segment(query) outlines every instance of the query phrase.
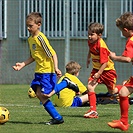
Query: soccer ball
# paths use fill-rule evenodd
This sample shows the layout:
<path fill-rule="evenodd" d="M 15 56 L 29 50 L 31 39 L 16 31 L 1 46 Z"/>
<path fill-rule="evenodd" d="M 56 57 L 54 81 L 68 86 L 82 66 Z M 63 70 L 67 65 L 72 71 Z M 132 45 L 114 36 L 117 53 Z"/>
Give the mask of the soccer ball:
<path fill-rule="evenodd" d="M 32 88 L 31 87 L 28 91 L 28 96 L 31 98 L 35 98 L 36 96 L 36 95 Z"/>
<path fill-rule="evenodd" d="M 0 107 L 0 124 L 2 124 L 6 123 L 9 119 L 9 113 L 8 109 L 7 109 L 4 107 Z"/>

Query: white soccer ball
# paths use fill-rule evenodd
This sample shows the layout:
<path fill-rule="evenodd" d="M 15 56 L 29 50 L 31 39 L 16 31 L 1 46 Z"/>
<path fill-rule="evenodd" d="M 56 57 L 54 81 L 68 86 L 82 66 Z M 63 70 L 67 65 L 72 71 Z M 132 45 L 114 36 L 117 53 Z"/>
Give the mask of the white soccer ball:
<path fill-rule="evenodd" d="M 9 119 L 9 113 L 8 109 L 7 109 L 4 107 L 0 107 L 0 124 L 2 124 L 6 123 Z"/>
<path fill-rule="evenodd" d="M 28 96 L 31 98 L 35 98 L 36 96 L 36 95 L 32 88 L 29 88 L 28 92 Z"/>

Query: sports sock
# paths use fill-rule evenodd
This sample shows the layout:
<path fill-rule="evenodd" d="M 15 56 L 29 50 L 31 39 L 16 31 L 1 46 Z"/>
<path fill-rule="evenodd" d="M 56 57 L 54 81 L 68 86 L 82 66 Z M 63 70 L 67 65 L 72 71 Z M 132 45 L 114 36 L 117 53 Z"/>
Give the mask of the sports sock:
<path fill-rule="evenodd" d="M 123 124 L 127 125 L 128 123 L 128 115 L 129 103 L 127 95 L 126 97 L 124 97 L 120 96 L 120 106 L 121 116 L 120 120 L 124 123 Z"/>
<path fill-rule="evenodd" d="M 57 111 L 50 100 L 49 100 L 45 103 L 43 104 L 45 105 L 43 105 L 45 109 L 50 115 L 53 119 L 61 120 L 62 118 L 62 117 Z"/>
<path fill-rule="evenodd" d="M 96 111 L 96 97 L 95 92 L 88 92 L 88 96 L 90 105 L 90 109 Z"/>
<path fill-rule="evenodd" d="M 56 85 L 54 89 L 55 91 L 55 93 L 59 93 L 62 89 L 66 88 L 68 84 L 67 81 L 63 80 L 58 84 Z"/>

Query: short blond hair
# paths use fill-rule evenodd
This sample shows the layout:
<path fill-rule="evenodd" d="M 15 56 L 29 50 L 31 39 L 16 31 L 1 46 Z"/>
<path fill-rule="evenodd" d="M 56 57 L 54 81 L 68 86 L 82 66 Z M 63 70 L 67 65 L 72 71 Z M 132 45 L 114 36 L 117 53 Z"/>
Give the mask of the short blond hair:
<path fill-rule="evenodd" d="M 36 24 L 41 23 L 42 25 L 42 17 L 41 13 L 37 12 L 31 12 L 31 13 L 27 15 L 26 20 L 27 21 L 34 21 L 35 23 Z"/>
<path fill-rule="evenodd" d="M 74 75 L 78 73 L 80 71 L 81 67 L 78 63 L 74 61 L 70 61 L 66 66 L 66 72 L 70 74 Z"/>

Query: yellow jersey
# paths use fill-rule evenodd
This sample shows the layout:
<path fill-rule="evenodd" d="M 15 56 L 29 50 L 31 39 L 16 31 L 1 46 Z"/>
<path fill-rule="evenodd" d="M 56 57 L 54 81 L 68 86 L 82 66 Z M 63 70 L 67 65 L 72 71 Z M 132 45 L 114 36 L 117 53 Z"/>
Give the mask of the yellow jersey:
<path fill-rule="evenodd" d="M 54 50 L 51 46 L 46 36 L 41 32 L 40 31 L 38 35 L 34 37 L 30 36 L 28 39 L 29 46 L 32 58 L 34 58 L 35 62 L 36 62 L 35 73 L 55 73 L 53 61 L 52 57 L 55 53 L 56 54 Z"/>
<path fill-rule="evenodd" d="M 64 89 L 60 91 L 59 96 L 59 98 L 56 94 L 54 97 L 54 101 L 55 105 L 59 106 L 60 107 L 70 107 L 72 105 L 74 97 L 76 96 L 76 93 L 72 90 L 68 88 L 64 88 Z M 64 77 L 66 77 L 70 79 L 70 80 L 76 84 L 77 84 L 78 88 L 79 86 L 79 91 L 81 94 L 85 92 L 87 89 L 77 77 L 68 73 L 65 74 L 65 75 L 60 78 L 59 82 L 61 82 Z"/>

